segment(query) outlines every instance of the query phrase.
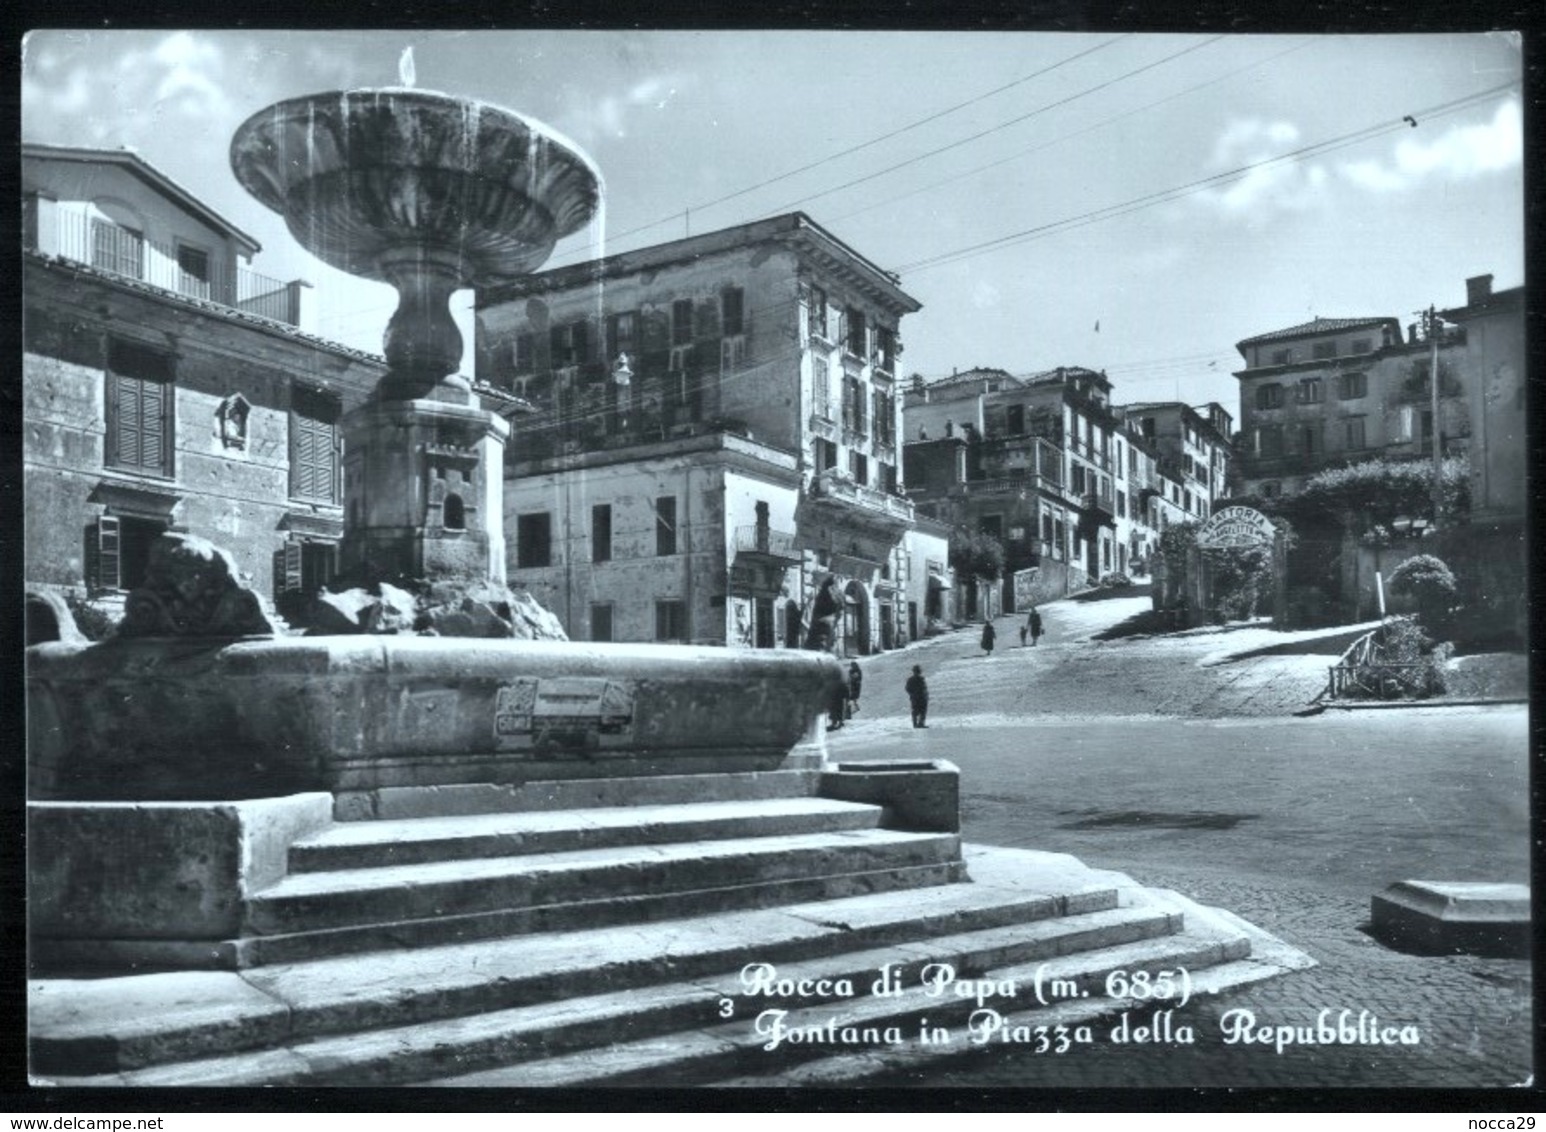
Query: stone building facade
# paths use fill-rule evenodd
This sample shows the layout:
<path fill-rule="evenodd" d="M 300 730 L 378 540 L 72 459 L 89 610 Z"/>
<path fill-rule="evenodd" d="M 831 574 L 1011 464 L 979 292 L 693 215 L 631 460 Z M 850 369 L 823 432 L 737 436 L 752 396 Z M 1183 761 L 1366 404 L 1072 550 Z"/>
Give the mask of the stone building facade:
<path fill-rule="evenodd" d="M 1109 574 L 1142 572 L 1154 552 L 1154 540 L 1166 524 L 1188 516 L 1178 463 L 1168 463 L 1157 439 L 1147 437 L 1111 399 L 1112 386 L 1103 374 L 1080 367 L 1063 367 L 1024 377 L 993 369 L 975 369 L 909 388 L 905 399 L 906 477 L 919 510 L 950 525 L 983 531 L 1004 543 L 1008 575 L 1036 569 L 1041 578 L 1035 589 L 1043 595 L 1068 593 Z M 1012 589 L 1005 584 L 1005 606 L 1013 609 Z"/>
<path fill-rule="evenodd" d="M 751 647 L 794 647 L 820 641 L 847 655 L 894 647 L 907 640 L 907 557 L 901 543 L 913 520 L 899 468 L 900 403 L 896 392 L 900 318 L 918 308 L 896 279 L 798 213 L 532 275 L 477 296 L 478 379 L 531 401 L 538 411 L 513 422 L 505 496 L 509 575 L 554 610 L 573 639 L 683 640 Z M 615 544 L 598 560 L 595 549 L 605 529 Z"/>
<path fill-rule="evenodd" d="M 275 285 L 241 266 L 257 243 L 131 153 L 29 146 L 24 149 L 23 355 L 21 384 L 25 497 L 25 577 L 28 584 L 87 597 L 111 611 L 141 579 L 151 542 L 165 529 L 189 530 L 229 549 L 258 590 L 279 595 L 316 588 L 330 577 L 344 526 L 338 420 L 364 398 L 384 369 L 383 360 L 303 333 L 294 325 L 299 285 Z"/>
<path fill-rule="evenodd" d="M 1396 318 L 1317 320 L 1250 338 L 1236 344 L 1247 366 L 1233 375 L 1240 381 L 1241 424 L 1238 485 L 1241 494 L 1268 497 L 1294 494 L 1310 476 L 1324 469 L 1383 457 L 1420 458 L 1430 453 L 1434 426 L 1428 383 L 1431 343 L 1414 325 L 1404 335 Z M 1446 451 L 1465 451 L 1471 434 L 1471 415 L 1456 366 L 1464 347 L 1464 335 L 1447 330 L 1440 335 L 1440 439 Z"/>

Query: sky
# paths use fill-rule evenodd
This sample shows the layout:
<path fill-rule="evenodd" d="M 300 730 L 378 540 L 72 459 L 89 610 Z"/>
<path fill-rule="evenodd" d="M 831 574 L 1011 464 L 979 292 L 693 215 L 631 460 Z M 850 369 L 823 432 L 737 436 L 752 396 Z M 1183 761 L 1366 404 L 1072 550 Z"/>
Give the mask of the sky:
<path fill-rule="evenodd" d="M 605 220 L 558 245 L 549 267 L 700 233 L 799 209 L 867 258 L 892 272 L 923 309 L 902 321 L 903 371 L 930 379 L 980 365 L 1022 374 L 1075 364 L 1107 372 L 1115 401 L 1217 401 L 1238 418 L 1237 341 L 1319 317 L 1393 316 L 1410 323 L 1418 309 L 1462 305 L 1467 277 L 1491 273 L 1499 289 L 1524 282 L 1521 43 L 1514 33 L 1359 36 L 989 32 L 343 31 L 33 31 L 23 43 L 22 139 L 51 144 L 131 148 L 262 243 L 254 270 L 313 283 L 305 329 L 378 354 L 395 292 L 330 269 L 299 247 L 280 219 L 241 190 L 229 168 L 229 138 L 248 116 L 278 100 L 321 91 L 401 85 L 406 50 L 417 87 L 488 101 L 541 120 L 583 148 L 605 177 Z M 468 342 L 464 372 L 473 372 L 469 291 L 453 302 Z"/>

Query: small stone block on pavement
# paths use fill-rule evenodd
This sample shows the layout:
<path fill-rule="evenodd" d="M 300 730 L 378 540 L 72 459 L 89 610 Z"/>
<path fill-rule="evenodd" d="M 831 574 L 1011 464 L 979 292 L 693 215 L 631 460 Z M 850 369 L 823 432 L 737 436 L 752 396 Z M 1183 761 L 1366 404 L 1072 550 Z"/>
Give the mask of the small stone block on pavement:
<path fill-rule="evenodd" d="M 1385 892 L 1372 897 L 1372 934 L 1399 950 L 1427 954 L 1473 953 L 1486 955 L 1529 957 L 1531 933 L 1530 888 L 1525 884 L 1485 882 L 1453 882 L 1408 880 L 1391 885 Z"/>

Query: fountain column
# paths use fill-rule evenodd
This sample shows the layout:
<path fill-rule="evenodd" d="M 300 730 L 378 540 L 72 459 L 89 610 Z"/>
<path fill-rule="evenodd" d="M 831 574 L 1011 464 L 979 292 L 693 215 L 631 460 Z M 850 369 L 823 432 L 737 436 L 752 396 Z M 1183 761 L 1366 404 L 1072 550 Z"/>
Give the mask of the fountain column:
<path fill-rule="evenodd" d="M 245 188 L 282 215 L 297 240 L 324 261 L 358 276 L 392 283 L 400 302 L 387 327 L 383 347 L 390 368 L 370 400 L 344 418 L 346 523 L 341 566 L 353 583 L 404 579 L 504 584 L 506 567 L 502 513 L 503 459 L 509 424 L 482 406 L 459 370 L 463 342 L 448 305 L 455 290 L 499 282 L 538 269 L 558 239 L 584 227 L 599 206 L 600 176 L 583 156 L 536 123 L 502 108 L 427 91 L 392 88 L 320 94 L 283 102 L 254 115 L 236 132 L 231 151 L 233 169 Z"/>

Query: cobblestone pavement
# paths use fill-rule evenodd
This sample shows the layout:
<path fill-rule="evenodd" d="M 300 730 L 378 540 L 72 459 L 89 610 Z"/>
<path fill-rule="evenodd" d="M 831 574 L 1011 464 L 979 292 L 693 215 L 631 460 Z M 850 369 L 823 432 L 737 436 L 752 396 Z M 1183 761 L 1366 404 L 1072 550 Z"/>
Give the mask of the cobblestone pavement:
<path fill-rule="evenodd" d="M 860 659 L 865 681 L 857 727 L 874 716 L 908 716 L 904 684 L 914 664 L 921 665 L 930 685 L 930 719 L 1002 710 L 1073 717 L 1123 715 L 1226 717 L 1287 715 L 1305 707 L 1327 685 L 1327 670 L 1343 649 L 1330 643 L 1319 653 L 1260 656 L 1241 661 L 1230 659 L 1238 653 L 1285 643 L 1285 636 L 1257 627 L 1195 631 L 1187 634 L 1094 640 L 1092 635 L 1150 608 L 1150 598 L 1141 595 L 1088 602 L 1061 601 L 1042 607 L 1047 631 L 1036 647 L 1021 647 L 1017 635 L 1024 618 L 1013 616 L 996 619 L 997 646 L 990 657 L 979 648 L 980 625 L 916 643 L 906 649 Z"/>
<path fill-rule="evenodd" d="M 1044 608 L 1052 634 L 1033 650 L 1018 648 L 1018 619 L 1001 620 L 999 640 L 1011 646 L 984 660 L 972 630 L 867 660 L 861 715 L 830 739 L 837 759 L 945 757 L 961 766 L 963 833 L 973 841 L 1059 851 L 1230 911 L 1310 954 L 1320 965 L 1216 1000 L 1194 1001 L 1171 1019 L 1194 1027 L 1195 1045 L 1114 1045 L 1108 1024 L 1061 1056 L 994 1044 L 884 1084 L 964 1087 L 1504 1088 L 1530 1081 L 1533 1060 L 1532 973 L 1528 961 L 1457 956 L 1416 958 L 1391 950 L 1365 934 L 1371 895 L 1397 879 L 1527 879 L 1529 875 L 1528 726 L 1524 707 L 1436 708 L 1292 718 L 1325 684 L 1325 655 L 1275 655 L 1228 663 L 1228 655 L 1263 647 L 1259 631 L 1093 642 L 1087 637 L 1147 601 L 1125 598 L 1079 606 L 1064 601 Z M 1421 1041 L 1415 1045 L 1224 1045 L 1219 1018 L 1233 1007 L 1253 1010 L 1259 1025 L 1314 1027 L 1322 1010 L 1368 1012 L 1383 1026 L 1415 1026 Z M 923 665 L 931 683 L 930 729 L 913 731 L 899 687 L 914 662 Z"/>

